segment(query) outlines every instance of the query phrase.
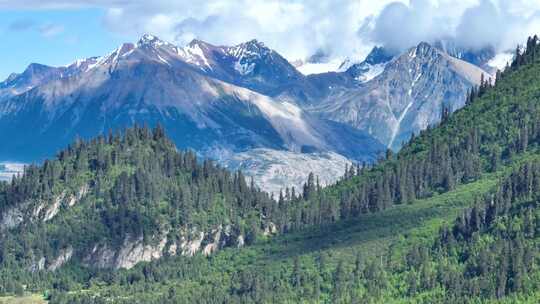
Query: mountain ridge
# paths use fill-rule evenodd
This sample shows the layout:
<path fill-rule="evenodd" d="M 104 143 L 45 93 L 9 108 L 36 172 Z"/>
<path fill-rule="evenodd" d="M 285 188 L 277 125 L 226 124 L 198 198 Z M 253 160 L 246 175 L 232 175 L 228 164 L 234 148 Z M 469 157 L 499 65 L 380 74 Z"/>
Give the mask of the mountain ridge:
<path fill-rule="evenodd" d="M 375 159 L 382 147 L 369 136 L 351 128 L 311 116 L 293 104 L 275 101 L 254 91 L 210 77 L 185 61 L 178 55 L 178 48 L 162 41 L 153 36 L 144 36 L 137 45 L 124 44 L 108 55 L 96 59 L 95 63 L 76 74 L 52 80 L 14 97 L 0 102 L 0 124 L 4 131 L 0 135 L 7 136 L 18 132 L 20 138 L 5 141 L 13 144 L 2 148 L 5 157 L 13 158 L 16 154 L 10 153 L 31 142 L 37 128 L 41 131 L 38 145 L 46 143 L 51 146 L 44 151 L 34 147 L 35 156 L 43 156 L 43 152 L 52 153 L 58 146 L 67 144 L 77 134 L 86 138 L 129 123 L 146 121 L 153 124 L 160 120 L 167 128 L 174 130 L 171 134 L 179 146 L 185 148 L 191 147 L 200 152 L 217 144 L 233 150 L 244 150 L 248 148 L 267 147 L 277 149 L 286 149 L 297 152 L 315 150 L 333 150 L 352 158 L 363 160 Z M 27 124 L 31 121 L 33 126 Z"/>

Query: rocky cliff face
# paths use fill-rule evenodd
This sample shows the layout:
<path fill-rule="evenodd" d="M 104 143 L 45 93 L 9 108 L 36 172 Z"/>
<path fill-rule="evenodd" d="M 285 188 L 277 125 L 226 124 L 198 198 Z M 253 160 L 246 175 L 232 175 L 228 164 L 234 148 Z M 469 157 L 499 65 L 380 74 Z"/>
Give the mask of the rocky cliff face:
<path fill-rule="evenodd" d="M 99 268 L 129 269 L 141 262 L 148 262 L 159 259 L 165 256 L 174 256 L 178 255 L 191 256 L 198 254 L 209 255 L 225 247 L 243 247 L 245 236 L 232 231 L 230 226 L 220 226 L 206 232 L 193 228 L 184 228 L 158 236 L 154 236 L 146 240 L 141 236 L 126 235 L 120 247 L 105 243 L 97 243 L 89 247 L 90 249 L 69 247 L 59 250 L 53 257 L 35 256 L 32 263 L 28 266 L 29 270 L 34 271 L 47 270 L 52 272 L 74 259 L 85 266 Z M 275 226 L 268 226 L 265 231 L 265 235 L 270 236 L 277 233 Z"/>
<path fill-rule="evenodd" d="M 0 233 L 5 233 L 7 230 L 15 228 L 24 223 L 39 222 L 46 222 L 51 220 L 60 212 L 61 208 L 67 208 L 72 207 L 83 199 L 88 194 L 89 186 L 85 184 L 80 187 L 77 191 L 73 192 L 63 191 L 59 194 L 55 195 L 50 199 L 30 199 L 14 206 L 8 208 L 0 213 Z"/>

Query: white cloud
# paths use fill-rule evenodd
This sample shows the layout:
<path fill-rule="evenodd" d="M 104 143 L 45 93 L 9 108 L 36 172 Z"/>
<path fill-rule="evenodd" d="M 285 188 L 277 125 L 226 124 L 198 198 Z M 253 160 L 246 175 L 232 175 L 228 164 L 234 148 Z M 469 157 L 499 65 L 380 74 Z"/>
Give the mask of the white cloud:
<path fill-rule="evenodd" d="M 540 33 L 540 0 L 515 0 L 511 1 L 499 0 L 487 0 L 453 1 L 441 0 L 437 1 L 419 0 L 411 0 L 409 4 L 397 3 L 392 3 L 386 6 L 377 17 L 373 27 L 372 36 L 373 41 L 395 49 L 403 49 L 421 41 L 431 41 L 442 38 L 454 38 L 459 45 L 466 48 L 477 49 L 487 46 L 492 46 L 500 51 L 515 47 L 519 43 L 523 43 L 527 36 Z"/>
<path fill-rule="evenodd" d="M 56 36 L 64 32 L 65 29 L 63 25 L 51 23 L 39 27 L 39 32 L 42 36 L 47 38 Z"/>
<path fill-rule="evenodd" d="M 409 47 L 423 40 L 431 40 L 443 37 L 454 37 L 463 45 L 469 47 L 480 47 L 486 44 L 491 44 L 501 49 L 511 48 L 519 42 L 523 42 L 527 35 L 540 32 L 540 0 L 402 0 L 398 1 L 386 0 L 235 0 L 211 0 L 203 1 L 181 0 L 176 1 L 162 0 L 149 1 L 133 0 L 0 0 L 0 7 L 31 9 L 59 9 L 89 7 L 99 7 L 105 10 L 103 24 L 112 31 L 134 38 L 148 32 L 179 44 L 184 44 L 195 38 L 218 44 L 234 44 L 255 38 L 259 39 L 290 59 L 304 58 L 320 50 L 329 53 L 330 57 L 359 56 L 365 55 L 373 44 L 382 44 L 395 49 Z"/>
<path fill-rule="evenodd" d="M 216 44 L 236 44 L 255 38 L 264 42 L 290 59 L 304 58 L 321 49 L 336 56 L 346 56 L 356 52 L 367 52 L 369 42 L 357 34 L 358 30 L 367 18 L 371 18 L 392 0 L 370 1 L 359 1 L 341 0 L 327 1 L 246 0 L 234 1 L 215 0 L 211 1 L 154 1 L 150 4 L 138 2 L 129 5 L 108 7 L 104 23 L 112 30 L 124 33 L 129 32 L 133 37 L 147 31 L 180 44 L 185 44 L 195 37 Z"/>

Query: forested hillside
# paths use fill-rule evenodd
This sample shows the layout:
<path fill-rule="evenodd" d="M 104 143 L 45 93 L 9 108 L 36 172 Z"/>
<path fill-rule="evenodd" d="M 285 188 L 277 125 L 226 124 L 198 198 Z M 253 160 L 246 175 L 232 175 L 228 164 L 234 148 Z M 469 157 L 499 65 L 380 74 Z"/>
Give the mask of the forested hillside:
<path fill-rule="evenodd" d="M 331 225 L 321 230 L 313 230 L 289 237 L 279 237 L 274 241 L 242 249 L 226 250 L 209 259 L 202 257 L 164 260 L 112 275 L 100 274 L 97 282 L 109 282 L 107 288 L 91 284 L 90 290 L 67 293 L 63 292 L 53 293 L 51 303 L 105 303 L 108 299 L 120 303 L 392 303 L 484 303 L 488 302 L 537 303 L 540 278 L 539 261 L 540 214 L 537 194 L 540 189 L 540 159 L 535 157 L 510 170 L 494 189 L 490 184 L 472 183 L 470 187 L 460 187 L 451 195 L 441 195 L 427 201 L 415 201 L 415 205 L 399 206 L 397 212 L 384 211 L 379 215 L 361 216 L 359 221 L 348 221 L 340 225 Z M 460 200 L 476 200 L 470 208 L 458 215 L 452 224 L 441 224 L 440 219 L 449 220 L 447 212 L 453 213 L 465 206 Z M 63 288 L 79 290 L 82 285 L 72 284 Z M 425 221 L 414 219 L 418 216 L 425 217 Z M 485 194 L 485 201 L 480 201 L 481 194 Z M 485 192 L 486 186 L 493 190 Z"/>
<path fill-rule="evenodd" d="M 314 175 L 310 177 L 303 189 L 286 189 L 274 202 L 266 194 L 247 184 L 240 173 L 231 174 L 207 162 L 200 164 L 190 152 L 177 152 L 159 128 L 151 132 L 145 128 L 128 129 L 124 136 L 101 137 L 89 142 L 78 142 L 41 167 L 29 167 L 22 177 L 0 186 L 2 230 L 0 290 L 4 293 L 41 292 L 53 303 L 389 303 L 483 303 L 488 302 L 537 303 L 540 298 L 540 213 L 538 200 L 540 191 L 540 46 L 536 38 L 530 38 L 523 54 L 518 50 L 513 64 L 494 82 L 488 79 L 470 93 L 466 107 L 450 116 L 443 110 L 442 124 L 415 137 L 397 154 L 390 153 L 376 165 L 350 168 L 341 182 L 326 188 L 320 188 Z M 117 247 L 115 258 L 126 248 L 126 239 L 140 239 L 143 248 L 160 248 L 161 255 L 151 253 L 136 265 L 100 264 L 107 252 Z M 197 251 L 176 254 L 176 248 L 190 249 L 199 232 L 204 233 Z M 219 246 L 222 234 L 229 236 L 223 246 Z M 111 271 L 99 266 L 131 269 Z M 217 252 L 212 248 L 229 247 Z"/>
<path fill-rule="evenodd" d="M 273 208 L 275 204 L 266 193 L 248 185 L 240 172 L 231 173 L 207 161 L 199 161 L 194 153 L 177 151 L 171 141 L 167 139 L 159 126 L 152 131 L 145 127 L 126 129 L 125 134 L 100 137 L 88 142 L 79 140 L 58 155 L 57 160 L 47 161 L 41 166 L 32 165 L 26 168 L 24 174 L 8 183 L 0 183 L 0 239 L 3 243 L 0 258 L 4 278 L 12 276 L 8 269 L 22 265 L 30 271 L 53 270 L 73 259 L 93 267 L 130 268 L 139 261 L 159 258 L 165 253 L 192 255 L 204 249 L 207 254 L 225 246 L 241 246 L 252 243 L 265 228 L 269 229 L 264 217 L 265 211 Z"/>

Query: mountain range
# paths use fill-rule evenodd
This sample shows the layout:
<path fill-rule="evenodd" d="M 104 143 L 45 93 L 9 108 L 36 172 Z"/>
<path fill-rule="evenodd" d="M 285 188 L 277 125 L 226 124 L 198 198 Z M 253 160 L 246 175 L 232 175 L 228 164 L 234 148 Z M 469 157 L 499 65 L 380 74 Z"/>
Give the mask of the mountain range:
<path fill-rule="evenodd" d="M 354 162 L 373 162 L 388 148 L 398 150 L 404 140 L 439 121 L 443 107 L 453 111 L 463 106 L 468 89 L 480 83 L 481 73 L 487 79 L 491 76 L 481 68 L 486 60 L 478 61 L 473 55 L 453 57 L 442 49 L 423 42 L 401 54 L 393 54 L 378 46 L 360 63 L 343 63 L 341 72 L 304 75 L 283 57 L 255 39 L 235 46 L 216 46 L 196 39 L 184 47 L 179 47 L 151 35 L 144 35 L 136 44 L 125 43 L 106 56 L 83 59 L 64 67 L 52 67 L 32 63 L 22 74 L 12 74 L 0 86 L 0 142 L 7 143 L 0 148 L 0 159 L 35 161 L 51 155 L 77 137 L 88 138 L 137 123 L 162 124 L 178 147 L 194 149 L 201 155 L 221 160 L 228 165 L 240 163 L 226 160 L 226 155 L 249 152 L 254 149 L 267 149 L 279 151 L 280 163 L 318 158 L 322 154 L 335 153 Z M 262 170 L 253 173 L 261 186 L 264 174 Z M 321 176 L 331 163 L 327 167 L 314 166 L 321 169 L 314 173 Z M 312 153 L 311 158 L 297 157 L 297 153 Z M 282 187 L 292 180 L 286 180 L 278 185 Z"/>

